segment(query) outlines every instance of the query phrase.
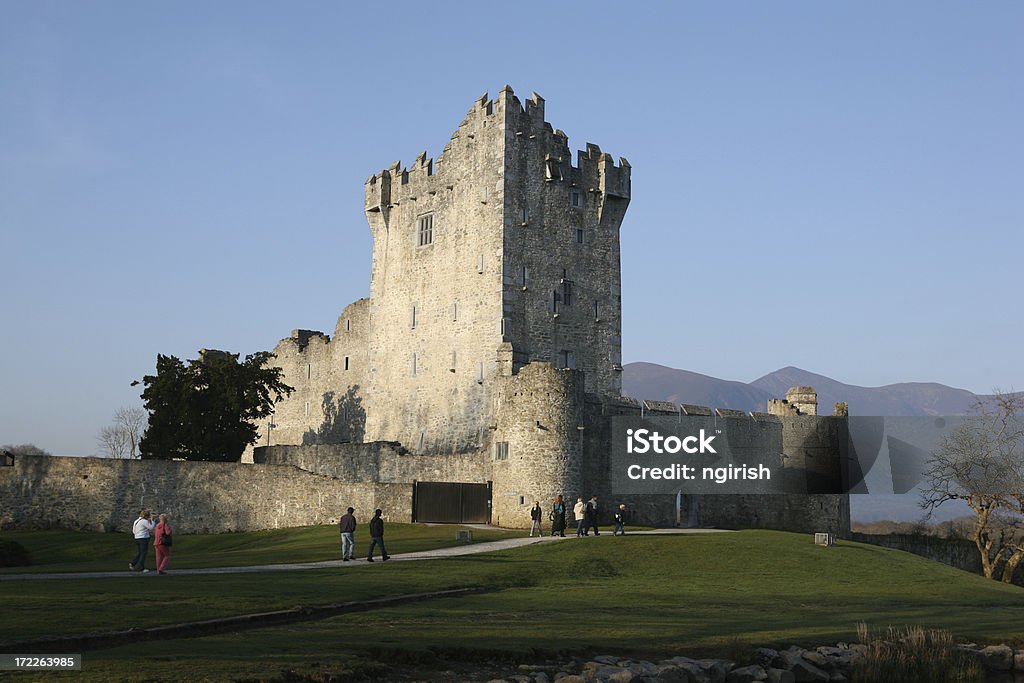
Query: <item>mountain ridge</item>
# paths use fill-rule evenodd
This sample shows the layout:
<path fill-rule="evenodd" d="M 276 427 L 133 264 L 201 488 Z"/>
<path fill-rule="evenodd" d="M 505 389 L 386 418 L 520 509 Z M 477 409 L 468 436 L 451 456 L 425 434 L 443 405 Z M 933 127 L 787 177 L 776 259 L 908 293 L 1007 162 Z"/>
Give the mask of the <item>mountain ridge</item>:
<path fill-rule="evenodd" d="M 909 382 L 870 387 L 844 383 L 826 376 L 793 366 L 783 367 L 748 383 L 717 378 L 707 375 L 648 362 L 633 362 L 623 366 L 623 395 L 642 400 L 658 400 L 748 411 L 766 411 L 768 398 L 784 398 L 787 390 L 795 386 L 813 386 L 818 394 L 819 414 L 831 415 L 834 402 L 847 402 L 851 415 L 911 416 L 959 415 L 969 413 L 977 402 L 986 396 L 935 382 Z"/>

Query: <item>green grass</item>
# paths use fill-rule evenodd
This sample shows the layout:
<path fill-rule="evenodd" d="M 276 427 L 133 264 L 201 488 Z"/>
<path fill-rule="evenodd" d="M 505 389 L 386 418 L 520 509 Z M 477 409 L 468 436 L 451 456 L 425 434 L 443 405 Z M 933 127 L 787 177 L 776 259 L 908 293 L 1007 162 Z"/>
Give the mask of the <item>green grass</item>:
<path fill-rule="evenodd" d="M 322 561 L 340 558 L 340 535 L 335 525 L 316 526 L 225 534 L 176 534 L 171 567 L 179 569 Z M 121 571 L 135 555 L 135 543 L 128 533 L 118 534 L 57 530 L 43 531 L 12 531 L 0 533 L 0 539 L 16 541 L 27 548 L 32 558 L 32 566 L 0 568 L 0 574 L 102 571 Z M 390 552 L 414 552 L 456 545 L 456 531 L 465 528 L 457 525 L 429 525 L 388 523 L 385 538 Z M 488 528 L 472 528 L 474 543 L 526 535 L 522 532 Z M 364 552 L 369 541 L 365 525 L 356 531 L 357 551 Z M 154 552 L 151 546 L 146 567 L 154 568 Z"/>
<path fill-rule="evenodd" d="M 762 530 L 718 535 L 576 539 L 454 559 L 296 572 L 218 576 L 170 576 L 157 579 L 26 581 L 1 586 L 0 613 L 10 615 L 0 627 L 0 638 L 163 623 L 302 604 L 317 604 L 459 586 L 509 586 L 500 592 L 434 601 L 240 633 L 136 645 L 85 653 L 84 680 L 193 680 L 269 679 L 284 669 L 337 672 L 370 665 L 377 659 L 412 662 L 423 667 L 447 666 L 445 656 L 463 658 L 500 652 L 527 662 L 553 652 L 635 654 L 656 657 L 678 654 L 716 654 L 740 645 L 815 645 L 855 640 L 857 621 L 876 629 L 900 624 L 951 630 L 957 637 L 982 642 L 1020 643 L 1020 623 L 1024 623 L 1024 591 L 896 551 L 849 542 L 833 547 L 814 546 L 807 536 Z"/>

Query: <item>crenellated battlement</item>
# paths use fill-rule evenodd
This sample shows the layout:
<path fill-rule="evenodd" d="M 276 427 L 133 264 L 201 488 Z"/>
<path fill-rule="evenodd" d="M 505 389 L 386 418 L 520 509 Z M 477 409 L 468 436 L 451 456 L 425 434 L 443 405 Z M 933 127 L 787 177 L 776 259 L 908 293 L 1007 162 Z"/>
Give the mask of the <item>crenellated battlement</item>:
<path fill-rule="evenodd" d="M 480 168 L 480 156 L 488 153 L 481 148 L 493 148 L 495 152 L 511 143 L 510 153 L 536 156 L 544 162 L 548 181 L 559 181 L 605 197 L 628 200 L 630 196 L 630 163 L 620 156 L 617 164 L 612 156 L 591 143 L 576 153 L 575 163 L 565 133 L 545 120 L 545 99 L 535 92 L 523 102 L 507 84 L 493 100 L 486 92 L 475 101 L 441 153 L 436 159 L 422 151 L 408 167 L 398 160 L 389 167 L 370 176 L 365 183 L 365 212 L 386 214 L 404 202 L 421 201 L 424 194 L 433 195 L 452 191 L 459 182 L 467 179 L 463 167 Z"/>

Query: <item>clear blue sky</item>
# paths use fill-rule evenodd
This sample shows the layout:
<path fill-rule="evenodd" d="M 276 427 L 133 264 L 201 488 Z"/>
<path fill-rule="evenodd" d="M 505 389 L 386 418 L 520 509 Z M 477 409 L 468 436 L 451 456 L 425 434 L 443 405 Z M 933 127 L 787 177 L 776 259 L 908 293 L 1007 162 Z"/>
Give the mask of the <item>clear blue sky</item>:
<path fill-rule="evenodd" d="M 364 180 L 397 160 L 409 163 L 422 150 L 436 157 L 476 97 L 509 84 L 524 98 L 533 89 L 547 99 L 547 117 L 578 149 L 590 141 L 633 165 L 633 198 L 622 232 L 625 361 L 646 360 L 745 382 L 790 364 L 860 385 L 932 380 L 985 393 L 995 386 L 1024 389 L 1023 322 L 1020 306 L 1024 212 L 1024 4 L 1015 2 L 345 3 L 4 2 L 0 2 L 0 228 L 3 262 L 0 308 L 0 443 L 32 442 L 57 454 L 94 453 L 96 433 L 120 406 L 140 403 L 130 382 L 153 370 L 157 352 L 192 358 L 200 346 L 244 352 L 267 350 L 296 327 L 331 331 L 344 305 L 368 294 L 371 241 L 362 212 Z"/>

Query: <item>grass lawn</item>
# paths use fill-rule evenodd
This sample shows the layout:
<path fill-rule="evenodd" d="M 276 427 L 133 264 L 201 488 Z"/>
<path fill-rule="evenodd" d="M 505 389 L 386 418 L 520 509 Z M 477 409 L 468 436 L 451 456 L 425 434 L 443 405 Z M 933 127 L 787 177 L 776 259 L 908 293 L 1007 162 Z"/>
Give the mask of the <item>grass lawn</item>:
<path fill-rule="evenodd" d="M 335 525 L 316 526 L 222 534 L 175 535 L 172 566 L 178 569 L 321 561 L 340 559 L 340 533 Z M 0 568 L 0 574 L 102 571 L 127 571 L 127 564 L 135 554 L 135 544 L 128 532 L 120 534 L 51 530 L 47 531 L 12 531 L 0 533 L 0 538 L 16 541 L 29 549 L 33 565 L 26 567 Z M 387 523 L 385 538 L 390 552 L 413 552 L 457 545 L 456 531 L 466 527 L 455 525 L 432 525 Z M 472 528 L 474 543 L 526 535 L 524 531 L 511 531 L 492 528 Z M 357 552 L 365 552 L 369 540 L 367 528 L 364 523 L 356 531 Z M 146 566 L 151 569 L 155 566 L 154 553 L 151 545 Z"/>
<path fill-rule="evenodd" d="M 960 638 L 1020 645 L 1024 620 L 1024 589 L 989 581 L 903 552 L 846 542 L 831 548 L 814 546 L 808 536 L 761 530 L 718 535 L 577 539 L 461 558 L 326 570 L 226 576 L 171 576 L 155 579 L 32 581 L 2 584 L 0 639 L 36 634 L 154 625 L 219 614 L 252 612 L 282 606 L 325 603 L 441 588 L 479 585 L 508 586 L 499 592 L 409 605 L 239 633 L 135 645 L 84 653 L 84 672 L 74 675 L 77 680 L 271 680 L 286 668 L 304 672 L 372 669 L 376 660 L 445 667 L 444 657 L 464 659 L 501 652 L 526 662 L 548 653 L 637 654 L 654 657 L 678 654 L 727 654 L 743 645 L 825 644 L 854 639 L 857 621 L 873 626 L 910 625 L 949 629 Z"/>

